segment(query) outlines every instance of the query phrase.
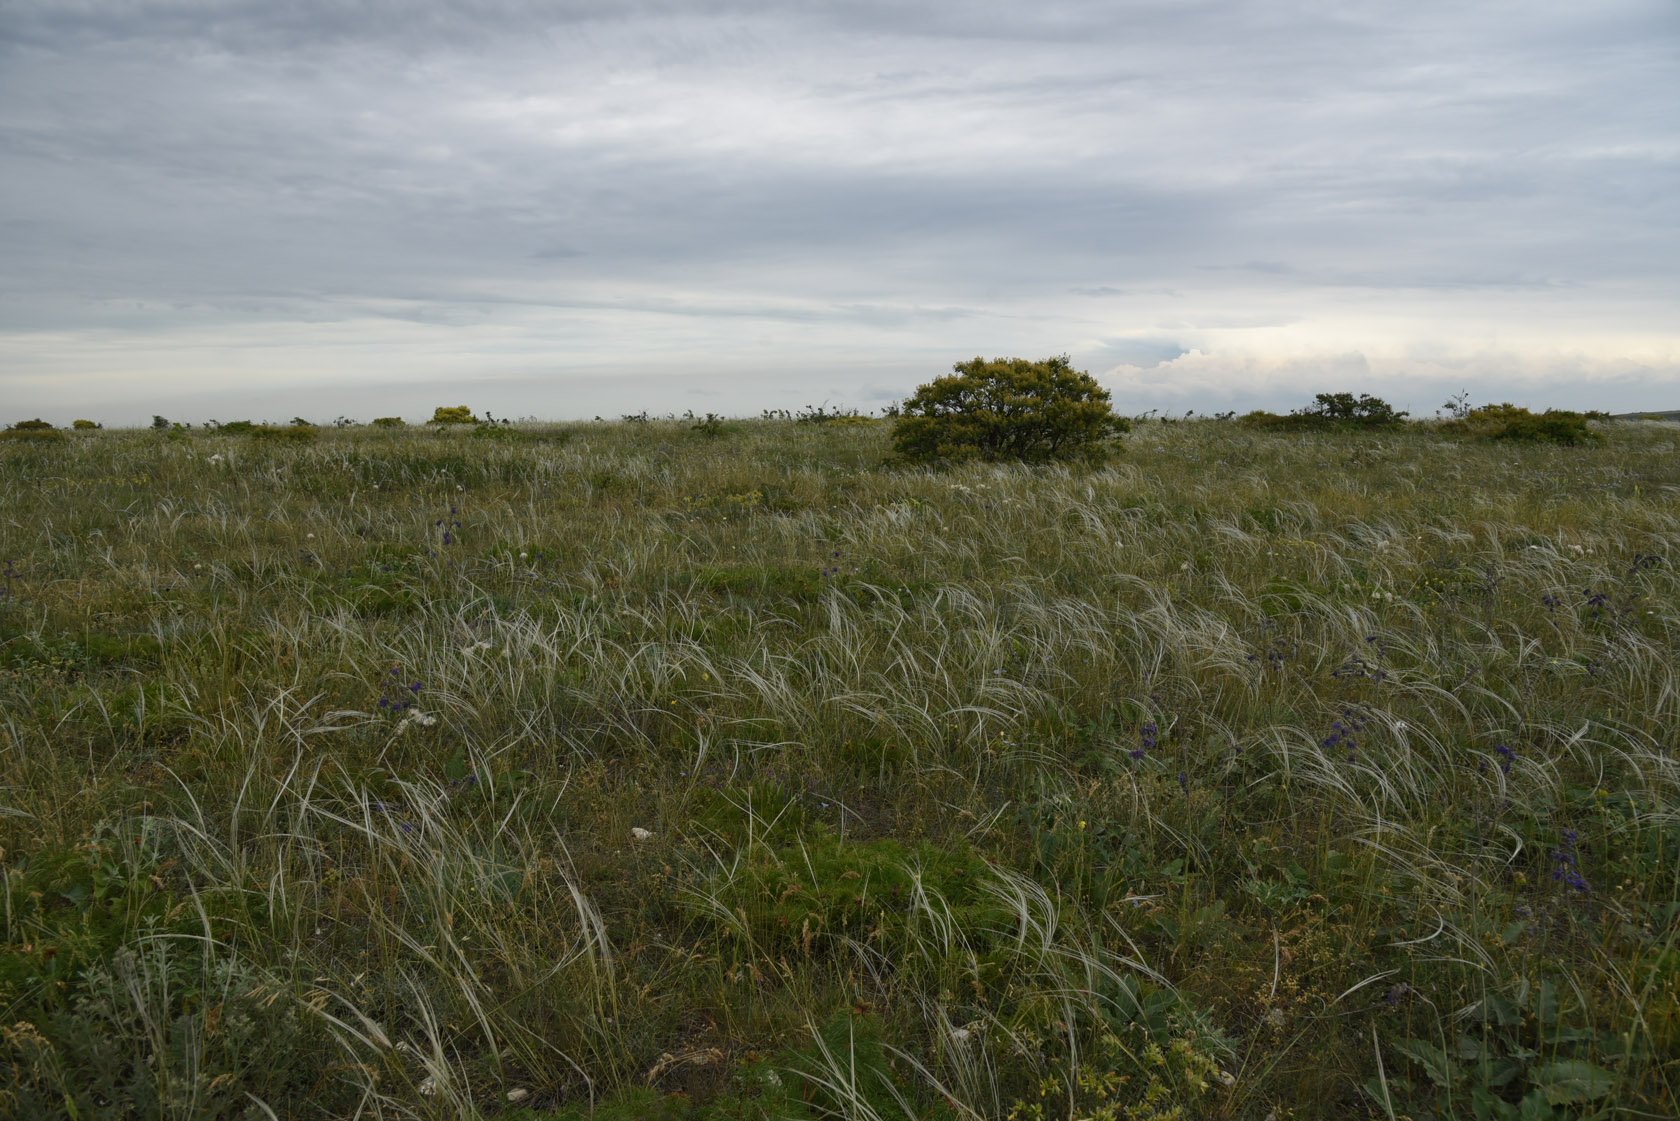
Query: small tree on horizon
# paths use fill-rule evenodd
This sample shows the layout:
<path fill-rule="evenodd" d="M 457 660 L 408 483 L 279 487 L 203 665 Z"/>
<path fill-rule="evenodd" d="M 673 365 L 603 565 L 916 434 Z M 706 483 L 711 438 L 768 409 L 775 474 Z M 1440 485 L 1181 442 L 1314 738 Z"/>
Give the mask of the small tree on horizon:
<path fill-rule="evenodd" d="M 910 462 L 957 461 L 971 459 L 1036 463 L 1077 460 L 1101 461 L 1106 441 L 1129 430 L 1129 422 L 1111 411 L 1109 393 L 1088 373 L 1074 370 L 1068 355 L 1035 361 L 1019 358 L 975 359 L 954 364 L 953 373 L 924 385 L 900 405 L 893 436 L 894 451 Z"/>
<path fill-rule="evenodd" d="M 463 405 L 452 407 L 439 406 L 434 411 L 434 415 L 428 423 L 436 425 L 465 424 L 479 424 L 479 420 L 472 414 L 470 407 Z"/>

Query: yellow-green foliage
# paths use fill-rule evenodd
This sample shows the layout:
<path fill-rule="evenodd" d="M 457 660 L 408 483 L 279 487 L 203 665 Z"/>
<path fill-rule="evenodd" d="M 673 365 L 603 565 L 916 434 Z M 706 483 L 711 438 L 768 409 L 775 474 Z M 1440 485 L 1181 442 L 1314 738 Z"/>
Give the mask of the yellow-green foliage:
<path fill-rule="evenodd" d="M 405 421 L 400 417 L 392 416 L 376 418 L 371 422 L 372 426 L 383 428 L 400 428 L 405 426 Z"/>
<path fill-rule="evenodd" d="M 1540 1118 L 1680 1116 L 1680 668 L 1680 462 L 1671 425 L 1618 424 L 1607 447 L 1463 439 L 1426 424 L 1279 434 L 1211 421 L 1143 422 L 1123 459 L 1092 469 L 969 460 L 936 472 L 892 469 L 888 426 L 801 424 L 790 415 L 694 433 L 688 420 L 517 427 L 477 440 L 441 427 L 306 429 L 307 438 L 109 431 L 81 441 L 0 443 L 0 1117 L 64 1118 L 307 1116 L 793 1119 Z"/>
<path fill-rule="evenodd" d="M 76 430 L 94 430 L 102 428 L 102 425 L 91 420 L 85 419 L 75 419 L 72 424 L 72 428 Z"/>
<path fill-rule="evenodd" d="M 478 419 L 473 415 L 469 407 L 463 405 L 452 407 L 439 406 L 434 411 L 434 415 L 428 423 L 435 425 L 473 424 L 479 423 Z"/>
<path fill-rule="evenodd" d="M 1023 359 L 977 359 L 956 363 L 953 374 L 924 385 L 902 403 L 893 431 L 893 449 L 909 462 L 1016 461 L 1035 463 L 1076 460 L 1101 461 L 1107 441 L 1127 430 L 1129 424 L 1111 411 L 1109 394 L 1089 374 L 1073 370 L 1066 355 L 1035 362 Z"/>

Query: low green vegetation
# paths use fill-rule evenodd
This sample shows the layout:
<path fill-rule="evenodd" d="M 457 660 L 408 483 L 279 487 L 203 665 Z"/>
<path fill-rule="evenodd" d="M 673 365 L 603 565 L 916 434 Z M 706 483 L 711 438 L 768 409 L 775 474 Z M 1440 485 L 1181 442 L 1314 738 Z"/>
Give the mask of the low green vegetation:
<path fill-rule="evenodd" d="M 1488 405 L 1470 410 L 1462 417 L 1447 422 L 1441 426 L 1442 430 L 1495 440 L 1572 445 L 1603 443 L 1603 436 L 1589 426 L 1587 415 L 1572 411 L 1551 409 L 1537 415 L 1526 408 L 1505 403 L 1498 405 Z"/>
<path fill-rule="evenodd" d="M 1365 430 L 1388 428 L 1401 423 L 1409 414 L 1395 409 L 1384 400 L 1370 395 L 1341 392 L 1316 394 L 1313 404 L 1284 415 L 1255 410 L 1241 419 L 1247 427 L 1278 432 L 1292 431 Z"/>
<path fill-rule="evenodd" d="M 902 428 L 838 412 L 743 421 L 650 418 L 576 425 L 180 426 L 0 441 L 0 1116 L 39 1118 L 931 1119 L 1458 1118 L 1531 1121 L 1680 1114 L 1680 427 L 1656 422 L 1581 423 L 1598 442 L 1496 438 L 1478 424 L 1363 423 L 1375 410 L 1292 428 L 1215 421 L 1135 422 L 1121 447 L 1094 394 L 1077 415 L 1093 439 L 1012 463 L 963 423 L 931 437 L 934 466 L 915 465 Z M 1015 376 L 985 362 L 956 376 Z"/>
<path fill-rule="evenodd" d="M 63 443 L 66 439 L 65 433 L 57 429 L 48 422 L 38 418 L 16 422 L 0 433 L 0 439 L 18 442 L 47 443 Z"/>

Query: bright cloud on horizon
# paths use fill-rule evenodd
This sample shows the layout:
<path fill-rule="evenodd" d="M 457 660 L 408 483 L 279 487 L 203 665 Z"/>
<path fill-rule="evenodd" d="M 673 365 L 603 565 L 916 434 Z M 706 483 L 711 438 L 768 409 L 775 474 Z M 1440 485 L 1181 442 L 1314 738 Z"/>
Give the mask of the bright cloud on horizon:
<path fill-rule="evenodd" d="M 1122 409 L 1287 407 L 1322 389 L 1369 391 L 1427 413 L 1447 394 L 1610 409 L 1680 408 L 1680 69 L 1680 11 L 1669 3 L 1423 5 L 1065 4 L 699 4 L 295 3 L 92 0 L 12 5 L 0 32 L 0 420 L 106 411 L 99 419 L 398 412 L 417 417 L 457 399 L 504 415 L 583 416 L 639 410 L 747 413 L 825 400 L 871 407 L 976 354 L 1070 354 L 1111 386 Z"/>

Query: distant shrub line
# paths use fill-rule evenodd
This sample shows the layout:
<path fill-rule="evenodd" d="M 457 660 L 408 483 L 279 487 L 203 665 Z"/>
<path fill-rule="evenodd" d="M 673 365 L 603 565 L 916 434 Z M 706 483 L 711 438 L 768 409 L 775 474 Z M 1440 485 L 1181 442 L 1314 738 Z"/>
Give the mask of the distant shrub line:
<path fill-rule="evenodd" d="M 1021 358 L 974 359 L 956 363 L 951 374 L 922 385 L 911 396 L 882 410 L 891 423 L 894 459 L 905 464 L 951 464 L 965 461 L 1100 464 L 1134 423 L 1113 411 L 1110 394 L 1090 374 L 1074 370 L 1067 354 L 1035 361 Z M 1438 433 L 1463 438 L 1576 446 L 1602 444 L 1605 437 L 1589 423 L 1613 419 L 1606 413 L 1548 409 L 1540 414 L 1508 402 L 1471 408 L 1464 392 L 1446 402 L 1447 420 L 1423 423 Z M 1266 433 L 1386 432 L 1404 424 L 1410 414 L 1371 394 L 1318 393 L 1311 404 L 1284 414 L 1257 409 L 1237 419 L 1242 426 Z M 250 421 L 207 422 L 201 430 L 207 434 L 248 437 L 278 443 L 307 444 L 319 438 L 318 426 L 299 416 L 286 425 Z M 516 440 L 533 435 L 487 413 L 481 419 L 466 405 L 436 407 L 427 425 L 442 428 L 465 426 L 477 437 Z M 764 420 L 791 420 L 804 427 L 864 426 L 882 423 L 880 418 L 826 403 L 797 410 L 765 409 Z M 0 433 L 0 441 L 62 443 L 67 434 L 43 419 L 20 420 Z M 700 435 L 713 440 L 736 431 L 722 414 L 708 413 L 702 418 L 689 411 L 682 418 Z M 187 439 L 193 426 L 154 416 L 150 427 L 170 440 Z M 408 426 L 400 415 L 374 418 L 369 426 L 391 430 Z M 620 417 L 625 423 L 648 424 L 655 418 L 645 411 Z M 79 418 L 71 426 L 76 431 L 98 430 L 102 424 Z M 359 422 L 339 416 L 331 427 L 356 428 Z M 1213 413 L 1213 420 L 1228 421 L 1235 413 Z M 1136 420 L 1173 421 L 1150 413 Z"/>
<path fill-rule="evenodd" d="M 1286 431 L 1315 431 L 1337 429 L 1370 429 L 1390 427 L 1401 422 L 1409 413 L 1396 410 L 1385 400 L 1366 394 L 1343 393 L 1318 393 L 1313 404 L 1284 415 L 1261 411 L 1251 412 L 1242 418 L 1245 425 L 1256 428 Z"/>

